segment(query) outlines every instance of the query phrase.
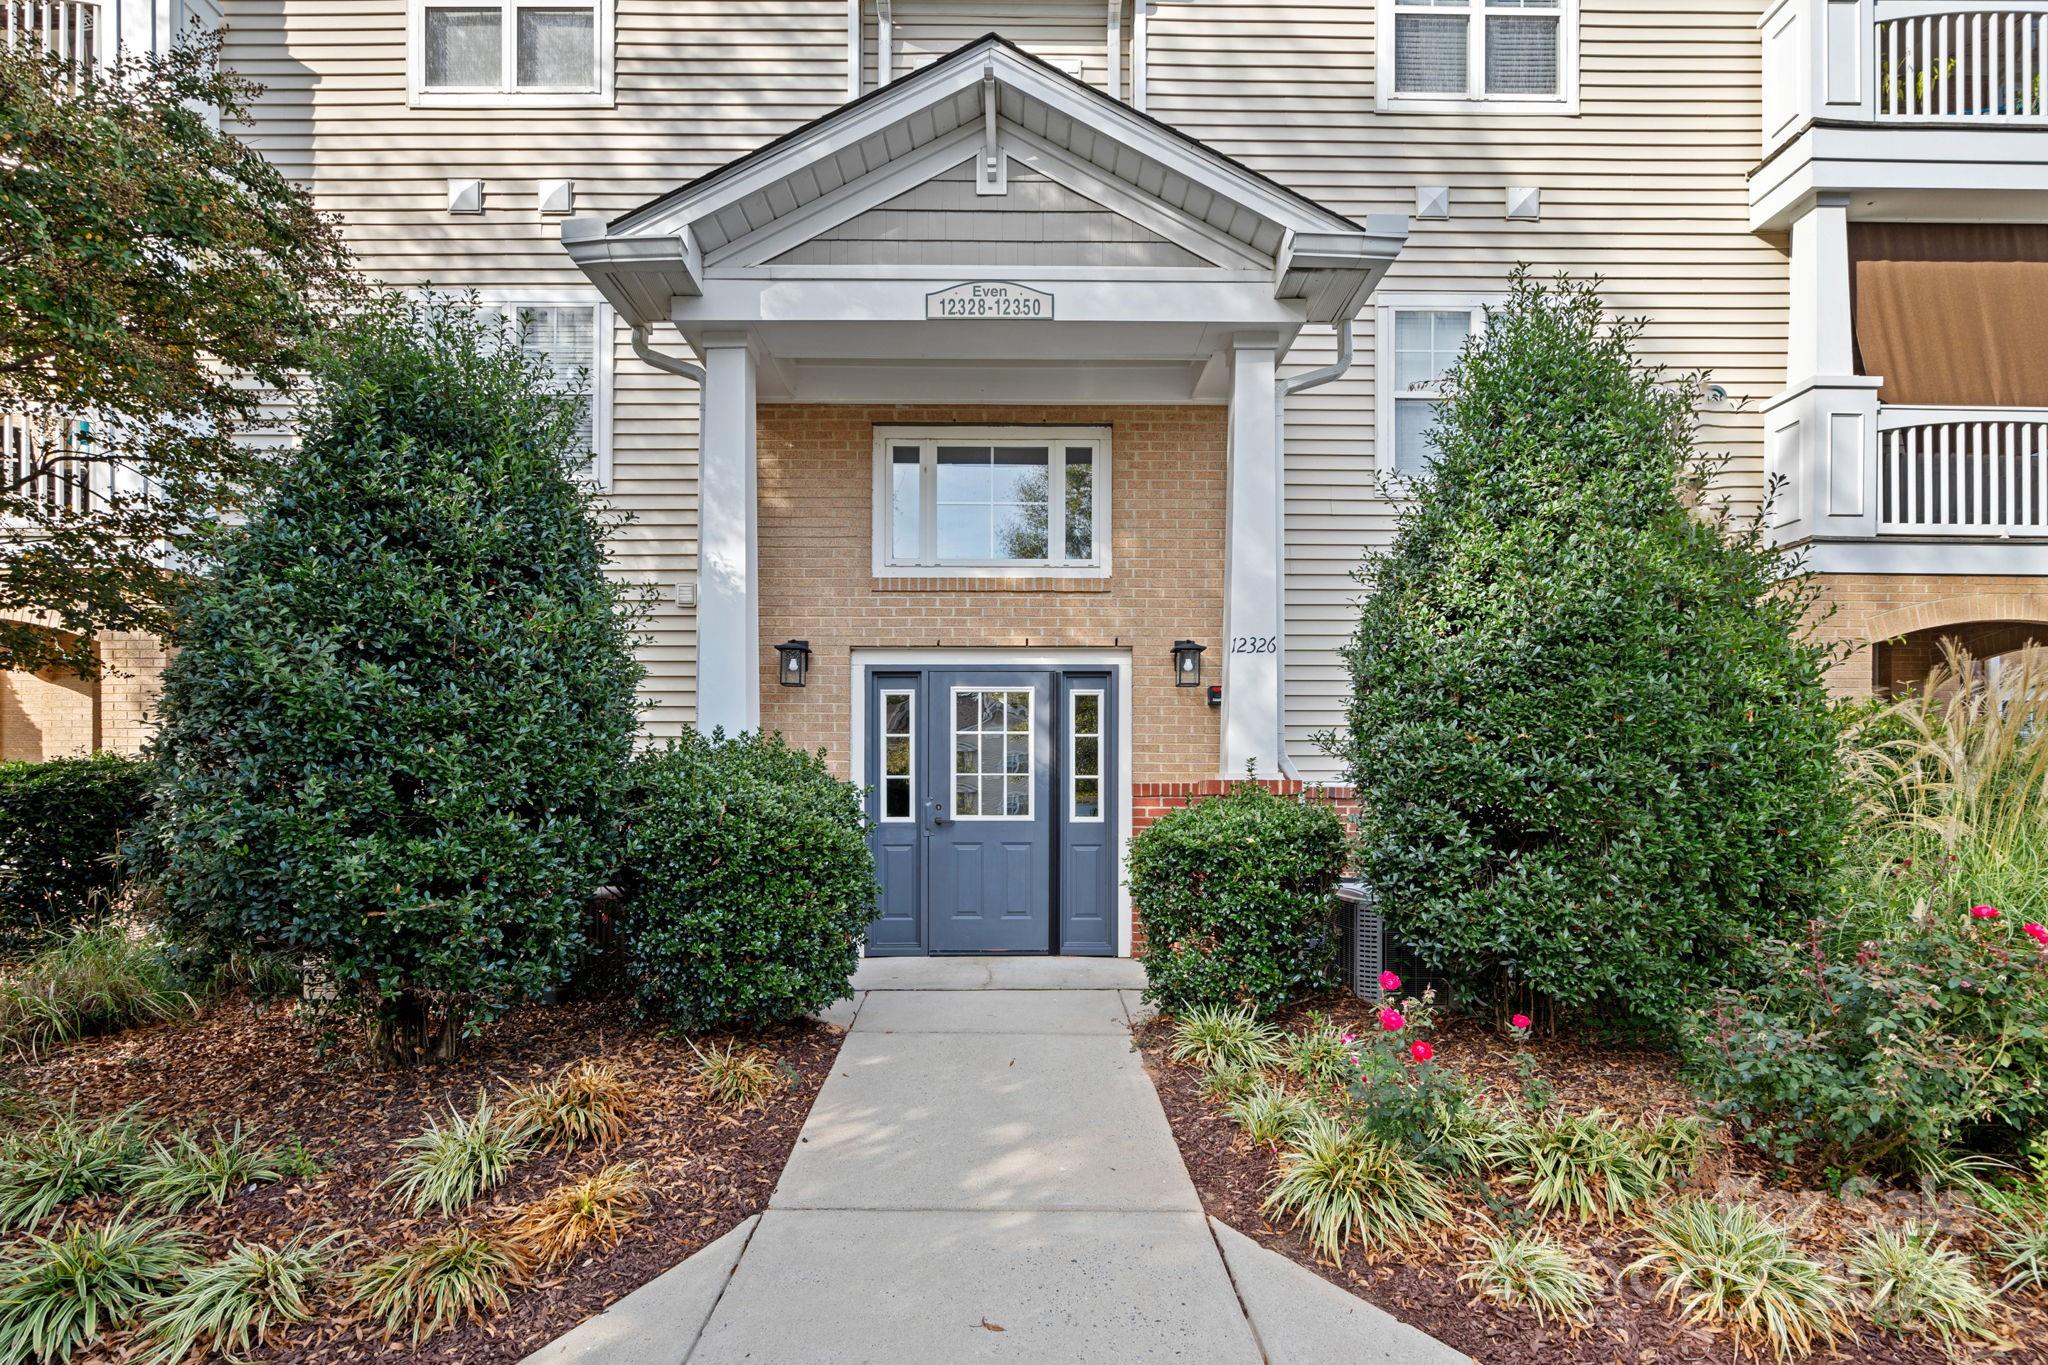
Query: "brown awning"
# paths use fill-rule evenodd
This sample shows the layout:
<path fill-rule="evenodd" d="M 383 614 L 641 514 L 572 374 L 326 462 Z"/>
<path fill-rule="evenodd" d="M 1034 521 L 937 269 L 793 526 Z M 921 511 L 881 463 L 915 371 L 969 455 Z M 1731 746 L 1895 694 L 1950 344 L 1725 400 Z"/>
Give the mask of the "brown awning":
<path fill-rule="evenodd" d="M 1860 373 L 1884 377 L 1879 398 L 1886 403 L 2048 407 L 2048 226 L 1853 223 L 1849 225 L 1854 331 Z"/>

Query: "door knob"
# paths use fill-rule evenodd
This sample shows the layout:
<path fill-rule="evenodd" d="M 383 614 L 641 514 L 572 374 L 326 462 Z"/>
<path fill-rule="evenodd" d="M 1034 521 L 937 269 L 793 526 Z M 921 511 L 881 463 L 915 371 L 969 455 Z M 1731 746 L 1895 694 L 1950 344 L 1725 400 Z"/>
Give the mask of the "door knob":
<path fill-rule="evenodd" d="M 932 823 L 936 826 L 944 826 L 952 823 L 952 818 L 946 809 L 944 803 L 934 797 L 926 802 L 932 817 Z"/>

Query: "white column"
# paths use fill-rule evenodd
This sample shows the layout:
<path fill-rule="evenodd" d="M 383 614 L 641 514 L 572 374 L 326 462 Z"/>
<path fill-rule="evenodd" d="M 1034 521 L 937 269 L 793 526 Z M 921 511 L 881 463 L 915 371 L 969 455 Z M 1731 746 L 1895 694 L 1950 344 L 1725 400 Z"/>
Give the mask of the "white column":
<path fill-rule="evenodd" d="M 755 411 L 756 367 L 744 333 L 715 333 L 704 336 L 701 346 L 706 374 L 700 400 L 698 608 L 697 613 L 697 725 L 704 733 L 722 727 L 728 735 L 758 729 L 760 688 Z"/>
<path fill-rule="evenodd" d="M 1280 542 L 1282 479 L 1277 440 L 1276 333 L 1240 333 L 1233 339 L 1226 514 L 1225 613 L 1223 649 L 1221 775 L 1227 778 L 1280 777 L 1281 703 L 1278 648 L 1282 550 Z"/>
<path fill-rule="evenodd" d="M 1850 312 L 1850 282 L 1847 234 L 1848 195 L 1838 192 L 1825 192 L 1792 224 L 1790 274 L 1791 303 L 1787 371 L 1790 386 L 1805 378 L 1851 374 L 1853 367 L 1853 337 Z"/>

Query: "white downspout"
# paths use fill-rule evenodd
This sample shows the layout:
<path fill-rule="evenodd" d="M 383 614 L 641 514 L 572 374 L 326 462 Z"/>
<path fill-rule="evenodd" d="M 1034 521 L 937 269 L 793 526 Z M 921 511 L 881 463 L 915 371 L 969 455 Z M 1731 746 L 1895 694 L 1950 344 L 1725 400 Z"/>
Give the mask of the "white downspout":
<path fill-rule="evenodd" d="M 848 0 L 847 16 L 848 72 L 847 101 L 859 99 L 862 93 L 863 59 L 863 27 L 862 0 Z"/>
<path fill-rule="evenodd" d="M 1353 320 L 1347 318 L 1340 323 L 1337 331 L 1338 355 L 1333 364 L 1279 380 L 1275 405 L 1275 453 L 1282 485 L 1281 496 L 1276 500 L 1281 524 L 1275 528 L 1275 543 L 1282 557 L 1282 569 L 1278 577 L 1280 599 L 1275 610 L 1276 658 L 1281 696 L 1280 733 L 1277 739 L 1277 766 L 1284 777 L 1297 781 L 1304 780 L 1288 753 L 1285 730 L 1286 675 L 1285 559 L 1285 453 L 1286 399 L 1293 394 L 1334 381 L 1348 372 L 1354 361 Z"/>
<path fill-rule="evenodd" d="M 1107 0 L 1107 35 L 1106 39 L 1107 89 L 1110 99 L 1119 100 L 1123 98 L 1121 65 L 1123 0 Z"/>
<path fill-rule="evenodd" d="M 649 343 L 649 326 L 635 324 L 631 329 L 631 347 L 634 354 L 645 363 L 658 370 L 692 380 L 703 386 L 706 377 L 704 368 L 700 365 L 674 356 L 655 351 Z"/>
<path fill-rule="evenodd" d="M 893 78 L 892 72 L 893 24 L 892 0 L 877 0 L 878 38 L 877 73 L 877 89 L 889 84 Z"/>
<path fill-rule="evenodd" d="M 1148 21 L 1152 0 L 1134 0 L 1130 57 L 1130 104 L 1135 110 L 1145 111 L 1147 100 L 1147 61 Z"/>

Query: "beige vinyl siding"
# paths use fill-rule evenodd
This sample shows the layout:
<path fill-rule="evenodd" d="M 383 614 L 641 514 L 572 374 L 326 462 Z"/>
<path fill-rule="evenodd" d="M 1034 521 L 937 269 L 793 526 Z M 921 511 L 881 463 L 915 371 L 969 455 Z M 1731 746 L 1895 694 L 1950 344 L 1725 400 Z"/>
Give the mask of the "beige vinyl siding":
<path fill-rule="evenodd" d="M 1585 0 L 1580 19 L 1580 113 L 1568 116 L 1375 112 L 1374 6 L 1368 1 L 1321 5 L 1256 0 L 1240 4 L 1160 3 L 1149 26 L 1148 112 L 1341 212 L 1413 214 L 1416 185 L 1450 186 L 1451 219 L 1417 223 L 1381 293 L 1496 294 L 1518 261 L 1545 273 L 1598 274 L 1617 313 L 1648 318 L 1647 354 L 1678 369 L 1707 369 L 1731 400 L 1702 414 L 1704 448 L 1731 454 L 1726 489 L 1746 505 L 1761 496 L 1760 403 L 1783 385 L 1787 286 L 1783 253 L 1748 232 L 1746 173 L 1755 161 L 1760 115 L 1759 0 L 1703 0 L 1682 6 L 1647 0 Z M 1340 655 L 1362 587 L 1351 576 L 1364 554 L 1391 541 L 1398 508 L 1381 496 L 1374 474 L 1375 340 L 1370 306 L 1356 331 L 1357 364 L 1345 379 L 1291 399 L 1287 427 L 1286 574 L 1287 726 L 1293 758 L 1309 776 L 1335 775 L 1312 736 L 1341 724 L 1348 685 Z M 1503 215 L 1508 185 L 1541 188 L 1541 220 L 1509 223 Z M 1291 355 L 1289 370 L 1334 359 L 1331 333 L 1307 333 Z"/>
<path fill-rule="evenodd" d="M 576 180 L 576 213 L 616 214 L 710 170 L 844 101 L 847 83 L 845 0 L 753 4 L 618 0 L 614 108 L 410 109 L 407 103 L 405 0 L 226 0 L 227 63 L 267 85 L 242 133 L 344 219 L 348 238 L 370 273 L 392 284 L 584 295 L 589 286 L 559 247 L 559 219 L 536 212 L 536 182 L 558 177 Z M 694 583 L 697 547 L 696 476 L 697 407 L 694 385 L 643 366 L 631 355 L 624 328 L 614 327 L 613 499 L 634 518 L 617 542 L 619 570 L 648 589 L 655 608 L 644 630 L 646 725 L 655 736 L 677 733 L 694 716 L 695 610 L 677 605 L 677 587 Z M 446 213 L 446 181 L 453 176 L 483 179 L 486 212 L 472 217 Z"/>

